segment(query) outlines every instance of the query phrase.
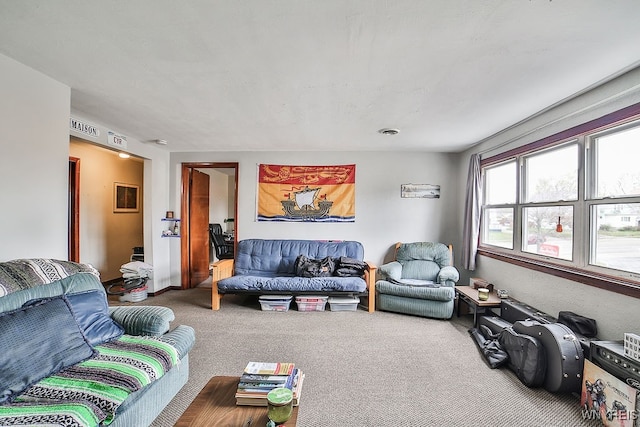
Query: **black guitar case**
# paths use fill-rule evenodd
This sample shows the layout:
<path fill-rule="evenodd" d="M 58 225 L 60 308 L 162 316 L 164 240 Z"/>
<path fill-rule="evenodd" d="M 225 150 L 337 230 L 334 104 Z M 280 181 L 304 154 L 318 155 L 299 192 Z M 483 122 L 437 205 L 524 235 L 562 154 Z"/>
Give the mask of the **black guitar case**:
<path fill-rule="evenodd" d="M 546 373 L 544 381 L 544 388 L 550 392 L 581 392 L 584 358 L 582 347 L 572 330 L 563 324 L 555 323 L 544 324 L 533 320 L 515 321 L 513 328 L 515 332 L 533 337 L 540 341 L 545 350 L 547 362 Z"/>
<path fill-rule="evenodd" d="M 508 327 L 500 332 L 498 339 L 499 344 L 508 355 L 508 367 L 515 373 L 522 383 L 530 387 L 539 387 L 544 383 L 546 370 L 546 360 L 545 349 L 540 341 L 527 334 L 521 334 L 515 331 L 512 327 Z"/>
<path fill-rule="evenodd" d="M 511 298 L 501 300 L 501 308 L 500 317 L 511 323 L 524 320 L 534 320 L 544 324 L 550 324 L 558 322 L 558 319 L 552 316 L 526 304 Z M 597 337 L 590 338 L 580 334 L 579 331 L 571 329 L 581 345 L 584 357 L 590 359 L 591 343 L 593 340 L 598 341 Z"/>
<path fill-rule="evenodd" d="M 480 316 L 478 320 L 478 328 L 482 330 L 485 327 L 489 329 L 492 334 L 498 334 L 504 329 L 514 326 L 509 322 L 499 317 L 495 316 Z M 487 334 L 483 334 L 486 336 Z"/>
<path fill-rule="evenodd" d="M 523 320 L 535 320 L 541 323 L 553 323 L 557 322 L 557 319 L 526 304 L 511 298 L 501 300 L 500 317 L 511 323 Z"/>

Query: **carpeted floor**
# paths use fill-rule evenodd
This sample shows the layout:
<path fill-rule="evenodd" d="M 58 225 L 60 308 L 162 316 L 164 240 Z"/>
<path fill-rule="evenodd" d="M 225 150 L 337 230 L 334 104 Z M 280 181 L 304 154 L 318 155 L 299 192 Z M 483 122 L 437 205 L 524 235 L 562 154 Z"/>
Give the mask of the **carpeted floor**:
<path fill-rule="evenodd" d="M 487 366 L 467 331 L 471 324 L 470 315 L 443 321 L 383 312 L 368 313 L 363 310 L 352 312 L 261 312 L 256 297 L 225 296 L 219 312 L 210 311 L 210 289 L 202 287 L 186 291 L 170 291 L 136 304 L 169 306 L 176 312 L 176 324 L 186 324 L 195 327 L 197 343 L 190 354 L 190 381 L 154 422 L 155 427 L 171 427 L 211 377 L 218 375 L 239 375 L 248 361 L 294 361 L 306 374 L 298 416 L 298 426 L 515 426 L 598 426 L 596 422 L 583 421 L 577 395 L 553 395 L 542 389 L 528 389 L 507 368 L 492 370 Z"/>

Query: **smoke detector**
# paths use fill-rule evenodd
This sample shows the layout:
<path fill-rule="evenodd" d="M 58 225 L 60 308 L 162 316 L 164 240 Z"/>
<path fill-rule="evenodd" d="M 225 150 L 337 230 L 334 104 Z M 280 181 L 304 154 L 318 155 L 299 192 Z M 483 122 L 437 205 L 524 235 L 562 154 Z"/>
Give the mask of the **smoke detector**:
<path fill-rule="evenodd" d="M 398 129 L 390 128 L 383 128 L 377 131 L 383 135 L 396 135 L 400 132 Z"/>

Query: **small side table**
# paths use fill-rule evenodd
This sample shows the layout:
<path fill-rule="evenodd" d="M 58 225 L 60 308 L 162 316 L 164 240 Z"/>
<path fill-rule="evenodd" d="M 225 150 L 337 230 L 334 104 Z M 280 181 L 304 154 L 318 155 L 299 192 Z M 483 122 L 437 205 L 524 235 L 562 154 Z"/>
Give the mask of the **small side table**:
<path fill-rule="evenodd" d="M 477 320 L 478 309 L 483 309 L 483 313 L 487 308 L 493 308 L 500 307 L 501 303 L 501 299 L 497 295 L 495 291 L 490 292 L 488 300 L 482 301 L 478 299 L 478 290 L 470 286 L 461 286 L 455 286 L 455 289 L 457 301 L 457 316 L 460 317 L 460 303 L 464 301 L 473 311 L 474 317 L 473 324 L 476 328 L 478 319 Z"/>

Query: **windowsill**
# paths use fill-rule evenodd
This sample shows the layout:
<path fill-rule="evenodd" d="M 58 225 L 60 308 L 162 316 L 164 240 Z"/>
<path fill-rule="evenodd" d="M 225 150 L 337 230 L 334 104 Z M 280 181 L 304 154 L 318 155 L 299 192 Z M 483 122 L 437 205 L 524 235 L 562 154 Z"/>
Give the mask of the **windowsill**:
<path fill-rule="evenodd" d="M 547 261 L 537 260 L 518 255 L 506 254 L 502 252 L 484 247 L 478 249 L 478 254 L 523 267 L 549 274 L 569 280 L 596 287 L 636 298 L 640 298 L 640 283 L 580 269 L 557 264 Z"/>

